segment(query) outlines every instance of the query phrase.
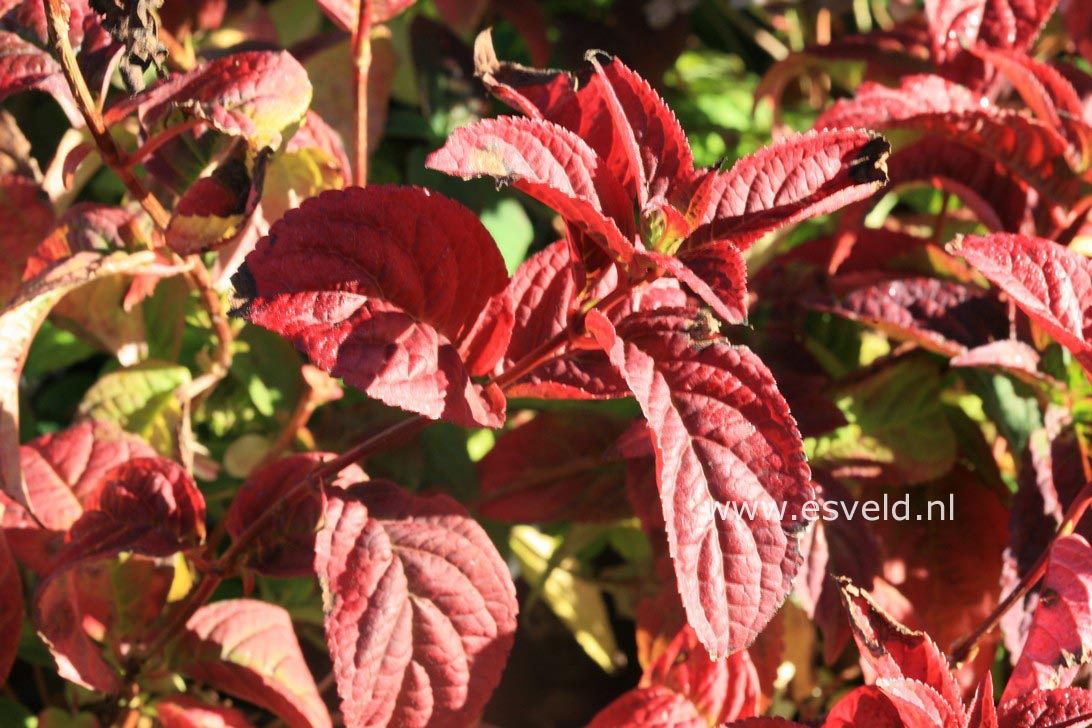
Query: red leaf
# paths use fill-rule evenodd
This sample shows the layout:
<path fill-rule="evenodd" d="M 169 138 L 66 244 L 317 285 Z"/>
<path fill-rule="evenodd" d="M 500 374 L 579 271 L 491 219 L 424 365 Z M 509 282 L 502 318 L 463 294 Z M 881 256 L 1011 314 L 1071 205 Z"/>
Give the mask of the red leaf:
<path fill-rule="evenodd" d="M 280 148 L 283 132 L 304 120 L 312 95 L 312 89 L 304 67 L 287 51 L 248 51 L 220 57 L 190 72 L 173 76 L 141 94 L 120 102 L 105 113 L 106 125 L 114 125 L 133 111 L 137 111 L 141 122 L 148 128 L 165 122 L 173 111 L 178 110 L 207 124 L 224 134 L 244 137 L 253 148 Z"/>
<path fill-rule="evenodd" d="M 843 599 L 849 612 L 851 625 L 863 659 L 873 668 L 879 678 L 891 681 L 910 680 L 931 688 L 941 700 L 934 707 L 941 711 L 946 726 L 950 720 L 962 725 L 964 713 L 960 689 L 950 672 L 946 658 L 931 639 L 924 632 L 914 632 L 899 624 L 880 608 L 869 595 L 846 580 L 841 579 Z M 890 685 L 896 689 L 891 697 L 909 699 L 904 686 Z M 887 694 L 887 686 L 877 683 L 880 690 Z M 911 693 L 921 691 L 910 689 Z"/>
<path fill-rule="evenodd" d="M 457 129 L 450 135 L 442 148 L 428 157 L 426 164 L 429 168 L 466 179 L 481 176 L 492 176 L 502 183 L 509 183 L 552 208 L 569 223 L 575 225 L 616 258 L 627 262 L 633 253 L 633 221 L 632 204 L 596 154 L 581 138 L 559 126 L 548 122 L 510 117 L 500 117 Z"/>
<path fill-rule="evenodd" d="M 219 163 L 209 176 L 197 179 L 181 196 L 175 206 L 165 234 L 166 243 L 179 255 L 201 253 L 224 246 L 237 239 L 245 229 L 261 198 L 264 175 L 268 157 L 265 151 L 253 156 L 242 150 L 228 156 Z"/>
<path fill-rule="evenodd" d="M 682 251 L 678 257 L 652 252 L 643 252 L 639 256 L 659 266 L 690 289 L 694 294 L 710 307 L 719 318 L 728 323 L 739 323 L 747 321 L 747 302 L 746 263 L 739 248 L 732 242 L 722 240 Z"/>
<path fill-rule="evenodd" d="M 205 504 L 203 496 L 188 472 L 175 462 L 159 457 L 143 457 L 130 460 L 109 470 L 103 475 L 99 485 L 88 497 L 83 515 L 72 525 L 65 548 L 59 556 L 59 568 L 88 560 L 107 558 L 123 551 L 131 551 L 153 556 L 167 556 L 199 545 L 205 538 Z"/>
<path fill-rule="evenodd" d="M 0 223 L 5 231 L 0 249 L 5 259 L 5 265 L 0 271 L 0 305 L 6 304 L 19 287 L 23 277 L 25 266 L 31 255 L 45 237 L 53 223 L 53 212 L 46 196 L 39 185 L 24 177 L 6 176 L 0 179 Z"/>
<path fill-rule="evenodd" d="M 991 672 L 987 672 L 983 681 L 977 688 L 970 704 L 970 708 L 967 718 L 967 728 L 998 728 L 998 719 L 993 696 L 993 684 Z"/>
<path fill-rule="evenodd" d="M 712 661 L 702 646 L 693 630 L 685 625 L 659 657 L 649 666 L 641 680 L 641 689 L 662 685 L 670 688 L 693 703 L 699 714 L 711 725 L 717 724 L 743 717 L 756 715 L 760 693 L 758 674 L 747 651 L 741 650 L 722 660 Z"/>
<path fill-rule="evenodd" d="M 973 44 L 980 32 L 986 0 L 926 0 L 925 11 L 933 44 L 933 57 L 939 63 L 944 63 L 960 53 L 964 45 Z"/>
<path fill-rule="evenodd" d="M 969 236 L 948 245 L 949 252 L 961 256 L 995 285 L 1002 289 L 1024 313 L 1070 351 L 1088 372 L 1092 372 L 1092 346 L 1087 339 L 1086 326 L 1089 308 L 1092 304 L 1092 263 L 1085 257 L 1051 241 L 1026 236 L 998 233 L 986 237 Z"/>
<path fill-rule="evenodd" d="M 4 532 L 0 530 L 0 592 L 6 596 L 0 602 L 0 683 L 6 683 L 18 650 L 24 614 L 23 591 L 17 564 L 8 545 Z M 0 504 L 0 516 L 4 507 Z"/>
<path fill-rule="evenodd" d="M 504 400 L 498 386 L 473 383 L 458 351 L 490 298 L 502 290 L 508 277 L 501 254 L 476 216 L 459 204 L 425 189 L 378 186 L 325 192 L 285 215 L 256 246 L 232 281 L 243 301 L 235 313 L 284 336 L 322 369 L 387 404 L 466 426 L 498 426 L 503 420 Z"/>
<path fill-rule="evenodd" d="M 355 33 L 361 0 L 317 0 L 318 4 L 329 17 L 342 28 Z M 415 4 L 416 0 L 372 0 L 370 5 L 371 13 L 371 23 L 384 23 Z"/>
<path fill-rule="evenodd" d="M 875 686 L 863 686 L 855 689 L 836 703 L 824 723 L 824 728 L 858 728 L 864 726 L 871 728 L 935 728 L 935 723 L 912 724 L 908 726 L 897 708 L 881 689 Z"/>
<path fill-rule="evenodd" d="M 519 267 L 513 276 L 506 291 L 512 302 L 515 317 L 510 344 L 503 360 L 506 369 L 567 328 L 578 306 L 577 285 L 573 275 L 572 252 L 566 241 L 558 241 L 532 256 Z M 614 371 L 604 354 L 598 351 L 578 351 L 536 368 L 509 387 L 509 396 L 572 399 L 604 399 L 622 397 L 628 394 L 625 384 Z"/>
<path fill-rule="evenodd" d="M 447 496 L 420 498 L 406 493 L 390 482 L 373 481 L 345 490 L 327 490 L 326 522 L 317 539 L 315 567 L 325 594 L 327 640 L 332 654 L 346 723 L 353 726 L 463 726 L 477 719 L 498 682 L 514 637 L 517 607 L 514 588 L 506 566 L 481 527 Z"/>
<path fill-rule="evenodd" d="M 986 0 L 979 39 L 994 48 L 1010 48 L 1016 50 L 1027 50 L 1051 16 L 1058 4 L 1058 0 Z"/>
<path fill-rule="evenodd" d="M 801 559 L 796 543 L 805 524 L 799 509 L 814 494 L 800 436 L 770 372 L 750 350 L 726 346 L 702 326 L 697 309 L 663 309 L 630 315 L 615 328 L 603 315 L 589 313 L 588 326 L 638 400 L 653 436 L 659 485 L 671 554 L 688 621 L 711 654 L 719 657 L 749 645 L 787 596 Z M 717 505 L 730 504 L 754 506 L 754 518 L 729 509 L 717 514 Z"/>
<path fill-rule="evenodd" d="M 73 126 L 82 127 L 84 122 L 59 65 L 50 54 L 6 30 L 0 30 L 0 101 L 13 94 L 29 90 L 38 90 L 50 95 L 57 101 Z"/>
<path fill-rule="evenodd" d="M 174 567 L 155 559 L 133 554 L 124 559 L 83 560 L 78 566 L 56 570 L 39 583 L 34 599 L 33 622 L 56 662 L 58 672 L 65 680 L 102 692 L 112 693 L 120 689 L 122 682 L 119 668 L 136 645 L 146 642 L 153 632 L 157 620 L 163 613 L 174 575 Z"/>
<path fill-rule="evenodd" d="M 288 508 L 281 509 L 268 527 L 263 530 L 250 546 L 246 565 L 261 574 L 280 577 L 307 576 L 313 572 L 315 535 L 321 524 L 324 502 L 320 488 L 316 484 L 297 493 Z M 302 480 L 318 465 L 333 455 L 319 452 L 309 452 L 284 457 L 256 470 L 236 492 L 225 518 L 226 529 L 233 539 L 238 539 L 251 523 L 273 505 L 283 500 L 288 490 Z M 368 478 L 358 465 L 353 464 L 343 469 L 331 482 L 331 486 L 345 488 Z"/>
<path fill-rule="evenodd" d="M 615 442 L 629 424 L 626 420 L 581 411 L 540 413 L 528 422 L 502 434 L 493 448 L 478 464 L 480 503 L 478 510 L 485 517 L 509 522 L 526 523 L 547 523 L 557 521 L 607 521 L 619 518 L 628 512 L 623 497 L 625 472 L 624 462 L 614 448 Z"/>
<path fill-rule="evenodd" d="M 57 531 L 67 531 L 84 512 L 92 496 L 100 486 L 104 476 L 115 467 L 136 459 L 154 457 L 156 452 L 140 439 L 126 433 L 111 423 L 83 421 L 57 433 L 44 435 L 20 447 L 20 461 L 29 492 L 32 512 L 45 528 Z"/>
<path fill-rule="evenodd" d="M 157 701 L 154 705 L 157 717 L 163 728 L 251 728 L 251 724 L 241 712 L 225 706 L 208 704 L 186 694 L 177 694 Z"/>
<path fill-rule="evenodd" d="M 999 728 L 1016 728 L 1075 727 L 1086 725 L 1092 718 L 1092 691 L 1073 688 L 1061 688 L 1050 690 L 1040 690 L 1031 692 L 1001 704 L 998 721 Z"/>
<path fill-rule="evenodd" d="M 1092 658 L 1088 647 L 1092 642 L 1092 551 L 1083 536 L 1072 534 L 1058 539 L 1051 548 L 1046 574 L 1040 588 L 1038 604 L 1024 645 L 1002 697 L 1004 702 L 1035 690 L 1070 686 L 1081 665 Z"/>
<path fill-rule="evenodd" d="M 25 37 L 37 40 L 40 45 L 45 46 L 48 42 L 47 20 L 44 5 L 20 0 L 0 0 L 0 27 L 17 33 Z M 74 48 L 79 48 L 83 40 L 85 19 L 92 15 L 87 0 L 66 0 L 69 24 L 68 37 Z"/>
<path fill-rule="evenodd" d="M 331 720 L 302 655 L 288 613 L 281 607 L 253 600 L 239 599 L 215 602 L 202 607 L 190 618 L 176 655 L 177 669 L 185 675 L 241 699 L 267 709 L 293 728 L 329 728 Z"/>
<path fill-rule="evenodd" d="M 740 160 L 727 172 L 709 172 L 714 176 L 699 202 L 691 202 L 690 213 L 698 228 L 680 250 L 684 253 L 700 243 L 716 239 L 727 239 L 744 249 L 767 232 L 801 220 L 832 212 L 850 203 L 867 198 L 887 183 L 886 160 L 890 147 L 886 141 L 873 133 L 854 129 L 815 131 L 786 137 Z"/>
<path fill-rule="evenodd" d="M 1066 160 L 1069 144 L 1059 131 L 1016 111 L 999 108 L 986 97 L 960 85 L 937 76 L 919 75 L 903 78 L 899 88 L 891 88 L 872 83 L 861 84 L 854 99 L 838 101 L 816 121 L 816 128 L 861 127 L 879 129 L 906 128 L 941 137 L 969 146 L 1005 165 L 1028 183 L 1054 200 L 1067 202 L 1076 194 L 1076 180 Z"/>
<path fill-rule="evenodd" d="M 852 320 L 862 322 L 896 339 L 913 341 L 931 351 L 948 356 L 962 353 L 967 347 L 997 339 L 1004 339 L 1008 333 L 1008 320 L 1003 308 L 984 292 L 960 284 L 937 279 L 916 277 L 890 280 L 854 288 L 833 305 L 820 307 Z"/>
<path fill-rule="evenodd" d="M 1064 8 L 1064 25 L 1068 32 L 1071 39 L 1075 42 L 1080 53 L 1087 59 L 1092 60 L 1092 6 L 1086 3 L 1070 0 Z"/>
<path fill-rule="evenodd" d="M 595 716 L 586 728 L 616 728 L 620 726 L 641 726 L 645 728 L 707 728 L 709 723 L 697 710 L 696 706 L 682 695 L 665 686 L 654 685 L 649 687 L 634 689 L 624 694 Z"/>

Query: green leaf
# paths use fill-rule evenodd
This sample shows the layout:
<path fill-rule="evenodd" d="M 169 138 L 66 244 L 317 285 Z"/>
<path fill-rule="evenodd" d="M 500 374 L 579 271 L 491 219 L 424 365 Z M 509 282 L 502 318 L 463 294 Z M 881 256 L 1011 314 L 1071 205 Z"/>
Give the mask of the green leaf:
<path fill-rule="evenodd" d="M 849 476 L 891 484 L 914 484 L 936 479 L 949 471 L 956 460 L 956 440 L 940 398 L 940 365 L 931 359 L 922 357 L 906 360 L 882 369 L 868 377 L 843 388 L 836 401 L 849 423 L 828 436 L 815 440 L 809 456 L 819 467 L 830 468 Z"/>
<path fill-rule="evenodd" d="M 163 455 L 170 456 L 175 452 L 175 434 L 181 418 L 181 404 L 175 394 L 178 389 L 191 381 L 190 371 L 184 367 L 166 362 L 152 360 L 104 375 L 86 393 L 78 408 L 79 415 L 86 418 L 114 422 L 126 430 L 141 436 Z"/>

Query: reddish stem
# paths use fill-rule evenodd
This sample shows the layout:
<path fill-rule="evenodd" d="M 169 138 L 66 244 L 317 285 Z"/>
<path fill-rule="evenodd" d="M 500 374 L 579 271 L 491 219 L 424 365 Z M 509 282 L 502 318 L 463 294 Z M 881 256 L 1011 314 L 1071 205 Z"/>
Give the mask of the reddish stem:
<path fill-rule="evenodd" d="M 949 657 L 950 663 L 959 664 L 967 659 L 979 641 L 996 627 L 1005 613 L 1017 602 L 1023 598 L 1044 576 L 1053 546 L 1059 538 L 1069 535 L 1074 531 L 1080 519 L 1092 503 L 1092 481 L 1085 484 L 1068 509 L 1054 537 L 1044 552 L 1021 580 L 1017 586 L 968 637 L 956 643 Z"/>
<path fill-rule="evenodd" d="M 371 60 L 371 0 L 360 0 L 359 5 L 357 26 L 352 37 L 353 82 L 355 105 L 355 131 L 353 169 L 354 184 L 362 187 L 367 184 L 368 168 L 368 83 Z"/>

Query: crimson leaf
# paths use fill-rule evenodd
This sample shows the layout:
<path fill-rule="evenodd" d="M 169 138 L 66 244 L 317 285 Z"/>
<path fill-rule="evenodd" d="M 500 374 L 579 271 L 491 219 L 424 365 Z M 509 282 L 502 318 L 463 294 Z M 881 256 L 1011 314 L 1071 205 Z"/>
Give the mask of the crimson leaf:
<path fill-rule="evenodd" d="M 478 717 L 498 682 L 514 638 L 517 608 L 514 588 L 506 566 L 481 527 L 447 496 L 413 497 L 390 482 L 374 481 L 343 490 L 328 488 L 325 523 L 316 540 L 315 568 L 324 592 L 326 631 L 346 723 L 353 726 L 464 726 Z"/>
<path fill-rule="evenodd" d="M 178 669 L 185 675 L 271 711 L 292 728 L 330 728 L 331 722 L 328 711 L 319 694 L 299 647 L 288 612 L 278 606 L 254 600 L 239 599 L 215 602 L 201 607 L 188 621 L 176 655 Z"/>
<path fill-rule="evenodd" d="M 998 233 L 988 236 L 967 236 L 950 244 L 947 250 L 962 257 L 1007 294 L 1020 309 L 1071 352 L 1087 371 L 1092 373 L 1092 344 L 1088 340 L 1089 309 L 1092 305 L 1092 262 L 1080 254 L 1048 240 L 1020 235 Z"/>
<path fill-rule="evenodd" d="M 0 681 L 6 682 L 18 650 L 24 614 L 24 608 L 22 586 L 17 563 L 13 557 L 4 533 L 0 530 L 0 592 L 6 596 L 0 603 Z M 3 515 L 3 505 L 0 505 L 0 515 Z"/>
<path fill-rule="evenodd" d="M 1089 649 L 1092 639 L 1092 549 L 1081 535 L 1073 534 L 1057 539 L 1051 548 L 1046 574 L 1040 589 L 1038 604 L 1021 653 L 1002 696 L 1002 703 L 1035 690 L 1069 686 L 1081 665 L 1090 659 Z"/>
<path fill-rule="evenodd" d="M 385 403 L 466 426 L 499 426 L 504 420 L 504 398 L 497 386 L 475 384 L 461 354 L 479 317 L 508 280 L 502 256 L 476 216 L 457 203 L 424 189 L 371 186 L 324 193 L 311 199 L 273 225 L 232 280 L 243 301 L 234 313 L 287 337 L 319 367 Z"/>
<path fill-rule="evenodd" d="M 689 623 L 710 653 L 717 658 L 750 644 L 786 598 L 801 560 L 797 542 L 805 523 L 800 510 L 814 493 L 800 435 L 769 370 L 748 349 L 731 347 L 713 337 L 697 309 L 667 308 L 636 313 L 614 326 L 601 314 L 589 313 L 587 325 L 637 398 L 652 433 L 664 518 L 676 576 Z M 756 512 L 745 515 L 730 506 L 752 506 Z"/>

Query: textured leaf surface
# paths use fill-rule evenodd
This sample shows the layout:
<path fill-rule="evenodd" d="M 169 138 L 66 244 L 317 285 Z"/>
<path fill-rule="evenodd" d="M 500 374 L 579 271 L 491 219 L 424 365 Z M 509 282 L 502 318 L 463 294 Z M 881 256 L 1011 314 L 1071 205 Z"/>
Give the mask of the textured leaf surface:
<path fill-rule="evenodd" d="M 800 436 L 769 370 L 747 349 L 730 347 L 702 331 L 696 309 L 664 309 L 631 315 L 615 328 L 602 315 L 589 316 L 588 326 L 636 396 L 652 432 L 664 518 L 677 581 L 690 625 L 711 654 L 719 657 L 747 646 L 767 623 L 787 595 L 801 560 L 797 541 L 804 524 L 799 508 L 814 494 Z M 752 518 L 728 507 L 718 514 L 717 504 L 748 505 L 757 509 Z M 776 515 L 781 505 L 785 506 L 783 518 Z"/>
<path fill-rule="evenodd" d="M 156 716 L 164 728 L 248 728 L 252 725 L 240 711 L 221 705 L 211 705 L 184 693 L 170 696 L 155 703 Z"/>
<path fill-rule="evenodd" d="M 64 532 L 82 515 L 89 500 L 100 486 L 103 476 L 113 468 L 134 459 L 155 456 L 154 450 L 138 438 L 128 435 L 115 426 L 105 422 L 83 421 L 57 433 L 44 435 L 23 445 L 20 450 L 21 465 L 27 484 L 33 513 L 45 528 Z"/>
<path fill-rule="evenodd" d="M 360 0 L 317 0 L 318 4 L 330 18 L 343 28 L 351 32 L 356 30 L 359 14 Z M 415 4 L 416 0 L 373 0 L 370 5 L 372 23 L 384 23 Z"/>
<path fill-rule="evenodd" d="M 480 526 L 447 496 L 421 498 L 409 495 L 389 482 L 374 481 L 345 490 L 328 489 L 325 524 L 317 539 L 315 568 L 323 587 L 326 604 L 326 634 L 333 658 L 346 724 L 357 726 L 462 726 L 478 717 L 499 679 L 515 634 L 517 602 L 507 567 Z"/>
<path fill-rule="evenodd" d="M 508 182 L 554 209 L 568 222 L 576 225 L 600 245 L 620 259 L 627 260 L 632 254 L 633 217 L 632 204 L 605 165 L 584 141 L 571 132 L 552 123 L 511 117 L 503 117 L 456 129 L 443 147 L 428 158 L 427 165 L 432 169 L 463 177 L 491 176 L 502 182 Z"/>
<path fill-rule="evenodd" d="M 473 383 L 459 351 L 484 308 L 508 281 L 503 258 L 476 216 L 453 201 L 422 189 L 371 186 L 324 193 L 285 215 L 259 243 L 233 281 L 243 301 L 236 313 L 285 337 L 324 370 L 385 403 L 466 426 L 497 426 L 503 421 L 504 401 L 498 387 Z"/>
<path fill-rule="evenodd" d="M 1002 703 L 998 710 L 998 728 L 1039 728 L 1045 726 L 1085 726 L 1092 715 L 1092 691 L 1074 688 L 1058 688 L 1060 689 L 1035 691 Z"/>
<path fill-rule="evenodd" d="M 321 524 L 325 501 L 316 485 L 295 494 L 289 507 L 281 509 L 279 513 L 254 541 L 250 548 L 247 566 L 264 575 L 284 577 L 310 575 L 313 571 L 315 535 Z M 239 489 L 233 498 L 226 517 L 226 529 L 233 539 L 238 539 L 250 524 L 274 504 L 283 500 L 291 488 L 306 477 L 317 465 L 334 455 L 310 451 L 281 458 L 255 471 Z M 330 481 L 330 486 L 343 488 L 368 479 L 361 467 L 354 464 L 344 469 Z"/>
<path fill-rule="evenodd" d="M 268 709 L 292 728 L 326 728 L 331 726 L 330 716 L 317 690 L 299 647 L 289 615 L 282 607 L 253 600 L 239 599 L 216 602 L 201 607 L 189 620 L 176 657 L 178 668 L 183 674 L 244 700 Z"/>
<path fill-rule="evenodd" d="M 181 416 L 180 403 L 176 395 L 177 390 L 191 381 L 191 375 L 186 367 L 156 360 L 148 360 L 135 366 L 117 370 L 103 376 L 85 393 L 77 408 L 80 417 L 114 423 L 127 431 L 139 435 L 162 455 L 173 455 L 175 451 L 175 435 Z"/>
<path fill-rule="evenodd" d="M 303 121 L 311 100 L 312 88 L 305 69 L 286 51 L 247 51 L 220 57 L 194 70 L 163 81 L 137 97 L 121 102 L 105 115 L 106 122 L 111 125 L 136 109 L 146 126 L 159 125 L 176 109 L 208 124 L 222 133 L 244 137 L 253 148 L 280 147 L 285 130 Z"/>
<path fill-rule="evenodd" d="M 83 118 L 63 76 L 60 66 L 47 52 L 24 40 L 14 33 L 0 29 L 0 100 L 20 91 L 38 90 L 53 96 L 65 112 L 73 126 L 79 127 L 83 125 Z"/>
<path fill-rule="evenodd" d="M 612 728 L 629 725 L 651 728 L 706 728 L 709 724 L 698 712 L 696 706 L 680 694 L 662 684 L 629 691 L 595 716 L 587 728 Z"/>
<path fill-rule="evenodd" d="M 832 212 L 852 202 L 868 198 L 887 183 L 886 160 L 890 147 L 884 139 L 873 133 L 854 129 L 810 131 L 782 139 L 740 160 L 727 172 L 717 174 L 702 192 L 702 197 L 691 201 L 691 211 L 698 228 L 683 249 L 713 239 L 728 239 L 743 249 L 766 232 L 800 220 Z"/>
<path fill-rule="evenodd" d="M 19 452 L 18 384 L 30 344 L 54 304 L 65 294 L 104 276 L 150 268 L 156 257 L 151 251 L 131 254 L 117 253 L 105 256 L 97 253 L 86 252 L 77 254 L 51 267 L 23 285 L 18 294 L 0 314 L 0 409 L 4 413 L 0 417 L 0 488 L 23 508 L 30 508 L 30 501 L 21 470 Z"/>
<path fill-rule="evenodd" d="M 957 283 L 918 277 L 891 280 L 855 288 L 847 293 L 830 309 L 838 314 L 874 327 L 894 338 L 913 341 L 932 351 L 949 356 L 961 353 L 968 347 L 1007 337 L 1008 333 L 1008 320 L 1002 307 L 985 293 Z"/>
<path fill-rule="evenodd" d="M 873 83 L 862 84 L 854 98 L 837 102 L 816 121 L 816 128 L 864 127 L 878 129 L 906 128 L 941 137 L 972 147 L 1018 173 L 1026 182 L 1054 199 L 1070 202 L 1076 193 L 1074 175 L 1066 160 L 1069 144 L 1061 132 L 1019 112 L 998 107 L 985 96 L 938 76 L 921 75 L 905 77 L 896 89 Z"/>
<path fill-rule="evenodd" d="M 558 241 L 534 255 L 517 269 L 505 292 L 511 300 L 514 313 L 513 330 L 503 366 L 507 368 L 565 329 L 576 312 L 579 291 L 573 274 L 573 255 L 566 241 Z M 626 396 L 628 389 L 600 351 L 579 351 L 538 367 L 516 382 L 508 390 L 510 397 L 524 397 L 596 399 Z"/>
<path fill-rule="evenodd" d="M 1081 535 L 1073 534 L 1057 539 L 1051 548 L 1046 574 L 1040 589 L 1038 603 L 1024 645 L 1002 697 L 1002 703 L 1033 691 L 1069 686 L 1081 665 L 1091 659 L 1092 631 L 1092 549 Z"/>
<path fill-rule="evenodd" d="M 546 523 L 556 521 L 607 521 L 622 517 L 627 513 L 623 493 L 625 472 L 624 462 L 614 449 L 615 442 L 629 424 L 625 420 L 584 412 L 543 412 L 529 422 L 500 435 L 493 449 L 478 464 L 480 503 L 478 510 L 485 517 L 509 522 L 526 523 Z"/>
<path fill-rule="evenodd" d="M 1007 234 L 995 234 L 988 236 L 968 236 L 949 245 L 949 251 L 962 257 L 995 285 L 1002 289 L 1024 313 L 1070 351 L 1088 372 L 1092 372 L 1092 345 L 1089 341 L 1089 311 L 1092 306 L 1092 262 L 1083 256 L 1051 241 L 1027 236 Z"/>
<path fill-rule="evenodd" d="M 53 222 L 53 211 L 39 186 L 29 179 L 12 176 L 0 177 L 0 222 L 6 231 L 0 244 L 6 263 L 0 273 L 0 304 L 6 303 L 17 290 L 22 280 L 26 263 L 37 246 L 41 243 Z"/>

